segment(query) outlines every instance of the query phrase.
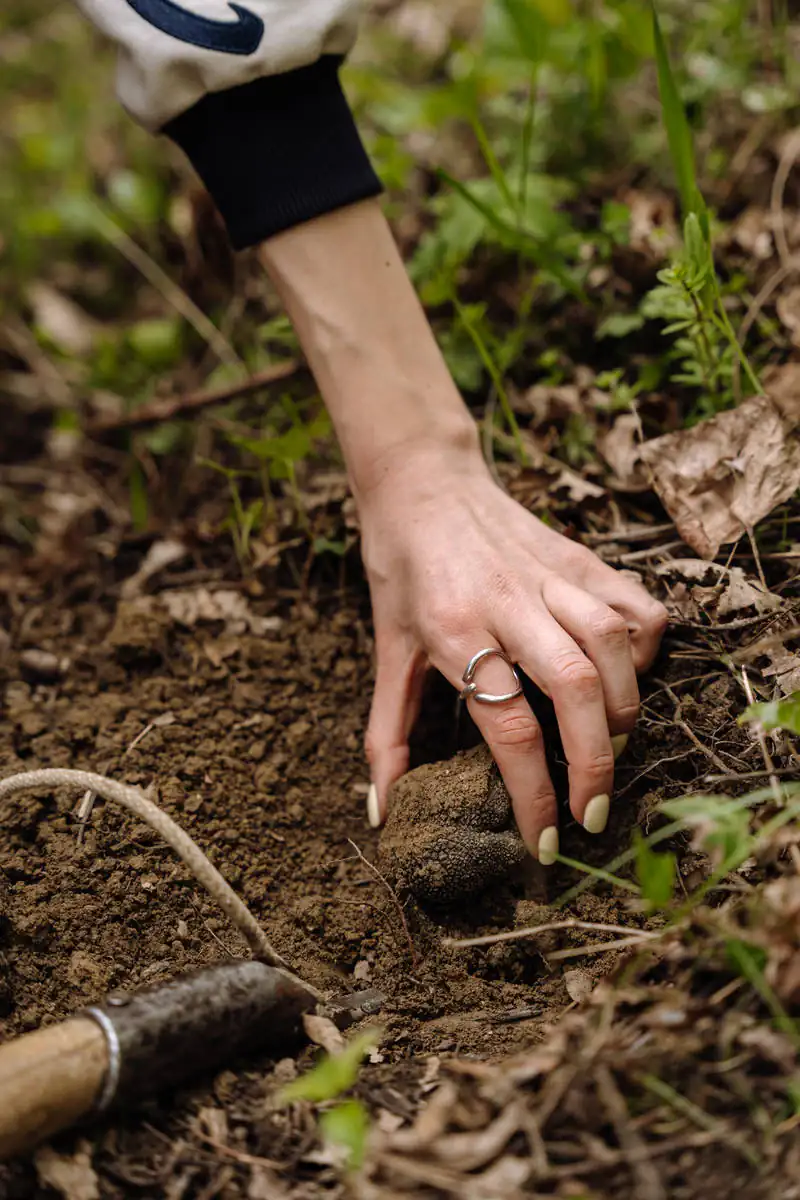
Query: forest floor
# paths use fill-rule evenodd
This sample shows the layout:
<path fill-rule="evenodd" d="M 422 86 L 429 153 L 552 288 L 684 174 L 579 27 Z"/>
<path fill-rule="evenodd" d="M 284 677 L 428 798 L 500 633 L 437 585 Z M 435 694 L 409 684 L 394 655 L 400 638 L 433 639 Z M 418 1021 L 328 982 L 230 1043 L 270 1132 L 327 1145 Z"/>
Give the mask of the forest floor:
<path fill-rule="evenodd" d="M 314 1103 L 276 1104 L 279 1089 L 314 1063 L 315 1045 L 247 1058 L 180 1090 L 56 1138 L 44 1151 L 0 1167 L 0 1198 L 267 1200 L 560 1197 L 569 1200 L 800 1197 L 800 802 L 796 785 L 800 678 L 797 400 L 795 259 L 800 247 L 799 174 L 782 128 L 760 128 L 730 174 L 707 185 L 726 222 L 715 248 L 724 279 L 748 275 L 729 302 L 738 322 L 749 310 L 767 399 L 696 407 L 663 373 L 634 393 L 607 371 L 618 362 L 659 363 L 663 337 L 644 318 L 615 344 L 595 337 L 600 292 L 635 308 L 678 237 L 673 196 L 630 170 L 601 173 L 569 212 L 580 228 L 596 227 L 607 204 L 626 206 L 631 235 L 599 257 L 585 297 L 549 294 L 507 385 L 520 436 L 496 426 L 497 400 L 462 329 L 446 343 L 475 411 L 497 479 L 522 503 L 623 570 L 634 570 L 671 611 L 662 654 L 642 684 L 642 717 L 617 770 L 610 828 L 590 843 L 561 804 L 563 862 L 545 873 L 534 866 L 453 911 L 424 909 L 374 875 L 379 835 L 366 824 L 363 738 L 374 675 L 370 605 L 344 473 L 300 367 L 277 368 L 300 390 L 258 442 L 264 394 L 278 407 L 276 388 L 190 409 L 185 398 L 210 390 L 207 348 L 160 366 L 169 297 L 89 245 L 82 280 L 64 263 L 3 322 L 0 452 L 0 777 L 40 767 L 87 768 L 142 787 L 200 844 L 300 976 L 331 995 L 371 987 L 383 994 L 375 1045 L 352 1088 L 371 1118 L 363 1166 L 346 1171 L 340 1150 L 321 1136 Z M 99 799 L 87 818 L 74 791 L 60 789 L 16 797 L 0 814 L 0 1043 L 64 1018 L 115 990 L 141 988 L 248 952 L 244 942 L 151 829 Z M 166 234 L 165 262 L 201 305 L 229 294 L 226 337 L 263 298 L 263 278 L 248 258 L 233 269 L 213 217 L 187 185 L 190 232 Z M 475 743 L 475 731 L 444 681 L 433 677 L 413 743 L 413 764 L 439 761 Z M 148 391 L 127 354 L 99 364 L 94 313 L 108 281 L 130 293 L 113 320 L 149 324 Z M 517 266 L 480 248 L 463 284 L 473 323 L 484 297 L 497 329 L 525 304 Z M 412 255 L 428 220 L 413 206 L 393 216 L 400 241 Z M 552 923 L 542 935 L 461 948 L 445 942 Z M 771 729 L 739 720 L 751 700 L 785 702 Z M 120 402 L 105 376 L 113 368 L 146 392 L 138 408 Z M 271 361 L 247 364 L 267 371 L 288 356 L 271 298 Z M 551 715 L 541 704 L 554 771 L 563 791 L 563 763 Z M 404 32 L 412 41 L 435 36 L 420 18 Z M 676 480 L 696 454 L 695 490 Z M 247 431 L 256 459 L 241 469 Z"/>

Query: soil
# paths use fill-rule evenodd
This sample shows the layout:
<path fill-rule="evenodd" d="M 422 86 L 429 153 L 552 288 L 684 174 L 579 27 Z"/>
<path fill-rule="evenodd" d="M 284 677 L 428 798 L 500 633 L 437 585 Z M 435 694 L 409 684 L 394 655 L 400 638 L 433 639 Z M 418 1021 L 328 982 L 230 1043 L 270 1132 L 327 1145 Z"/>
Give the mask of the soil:
<path fill-rule="evenodd" d="M 92 595 L 84 576 L 55 588 L 18 574 L 6 612 L 5 701 L 0 722 L 0 775 L 47 766 L 83 767 L 152 789 L 155 800 L 194 837 L 263 923 L 278 950 L 307 980 L 334 993 L 373 986 L 384 994 L 382 1057 L 370 1075 L 385 1110 L 408 1117 L 424 1088 L 425 1054 L 494 1060 L 536 1042 L 544 1025 L 572 1005 L 563 970 L 548 967 L 540 952 L 592 936 L 571 931 L 531 941 L 465 950 L 442 947 L 442 935 L 465 936 L 539 923 L 551 914 L 545 903 L 573 880 L 569 872 L 534 867 L 455 909 L 425 909 L 402 897 L 408 937 L 393 893 L 357 855 L 350 838 L 370 863 L 377 859 L 377 834 L 365 822 L 367 775 L 361 746 L 371 686 L 371 640 L 365 591 L 301 597 L 218 580 L 209 593 L 242 591 L 259 633 L 222 621 L 180 625 L 163 606 L 119 598 L 119 580 L 108 570 L 98 594 L 96 567 Z M 19 797 L 4 815 L 0 852 L 0 1040 L 64 1018 L 112 990 L 152 985 L 190 969 L 246 953 L 244 945 L 185 869 L 146 826 L 99 800 L 85 825 L 76 817 L 80 797 L 63 790 Z M 198 1113 L 219 1110 L 248 1154 L 283 1163 L 300 1196 L 330 1195 L 336 1188 L 330 1169 L 304 1160 L 314 1136 L 266 1114 L 265 1099 L 293 1065 L 264 1058 L 235 1065 L 174 1097 L 165 1096 L 89 1131 L 102 1197 L 247 1195 L 248 1167 L 215 1154 L 195 1136 Z M 456 725 L 450 689 L 434 681 L 425 709 L 424 736 L 414 738 L 415 763 L 441 758 L 474 741 L 474 731 Z M 2 1198 L 48 1196 L 30 1160 L 0 1167 Z M 592 851 L 607 861 L 646 790 L 646 781 L 632 789 Z M 601 921 L 633 920 L 617 901 L 584 895 L 569 908 L 570 915 Z M 566 822 L 565 853 L 586 855 L 585 833 Z M 607 973 L 619 956 L 608 952 L 588 959 L 591 979 Z M 185 593 L 195 577 L 174 572 L 162 587 Z M 67 1134 L 55 1145 L 74 1148 L 76 1134 Z M 299 1057 L 300 1068 L 311 1061 L 311 1048 Z"/>

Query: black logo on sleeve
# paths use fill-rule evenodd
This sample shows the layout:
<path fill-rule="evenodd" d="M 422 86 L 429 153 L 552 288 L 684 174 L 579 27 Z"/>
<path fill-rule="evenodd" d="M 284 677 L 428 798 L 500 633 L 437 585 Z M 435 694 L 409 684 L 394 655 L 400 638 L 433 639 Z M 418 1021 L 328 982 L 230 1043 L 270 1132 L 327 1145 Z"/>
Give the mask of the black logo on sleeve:
<path fill-rule="evenodd" d="M 236 21 L 221 21 L 201 16 L 191 12 L 171 0 L 126 0 L 129 6 L 141 17 L 160 31 L 183 42 L 213 51 L 246 56 L 254 53 L 260 45 L 264 32 L 264 23 L 255 13 L 237 3 L 229 2 L 228 6 L 236 16 Z"/>

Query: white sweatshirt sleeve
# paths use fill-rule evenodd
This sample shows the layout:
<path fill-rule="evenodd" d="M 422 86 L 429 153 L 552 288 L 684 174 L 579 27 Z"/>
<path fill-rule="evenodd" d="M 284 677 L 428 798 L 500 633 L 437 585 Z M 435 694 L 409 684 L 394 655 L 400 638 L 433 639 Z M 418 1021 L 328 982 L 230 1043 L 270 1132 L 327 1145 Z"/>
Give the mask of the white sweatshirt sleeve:
<path fill-rule="evenodd" d="M 234 244 L 241 248 L 285 228 L 381 190 L 364 151 L 338 81 L 338 67 L 355 39 L 362 0 L 78 0 L 79 8 L 118 45 L 118 96 L 131 115 L 149 129 L 164 131 L 185 150 L 212 193 L 226 221 Z"/>

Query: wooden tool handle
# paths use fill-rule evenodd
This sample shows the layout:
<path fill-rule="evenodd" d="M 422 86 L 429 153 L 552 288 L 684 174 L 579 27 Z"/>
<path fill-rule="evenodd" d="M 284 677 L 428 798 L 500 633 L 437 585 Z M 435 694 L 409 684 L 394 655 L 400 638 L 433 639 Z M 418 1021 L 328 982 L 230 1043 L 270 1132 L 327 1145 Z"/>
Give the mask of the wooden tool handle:
<path fill-rule="evenodd" d="M 101 1090 L 108 1063 L 105 1035 L 99 1025 L 90 1018 L 76 1017 L 65 1022 L 22 1036 L 0 1047 L 0 1161 L 28 1151 L 41 1141 L 76 1122 L 90 1112 Z"/>

